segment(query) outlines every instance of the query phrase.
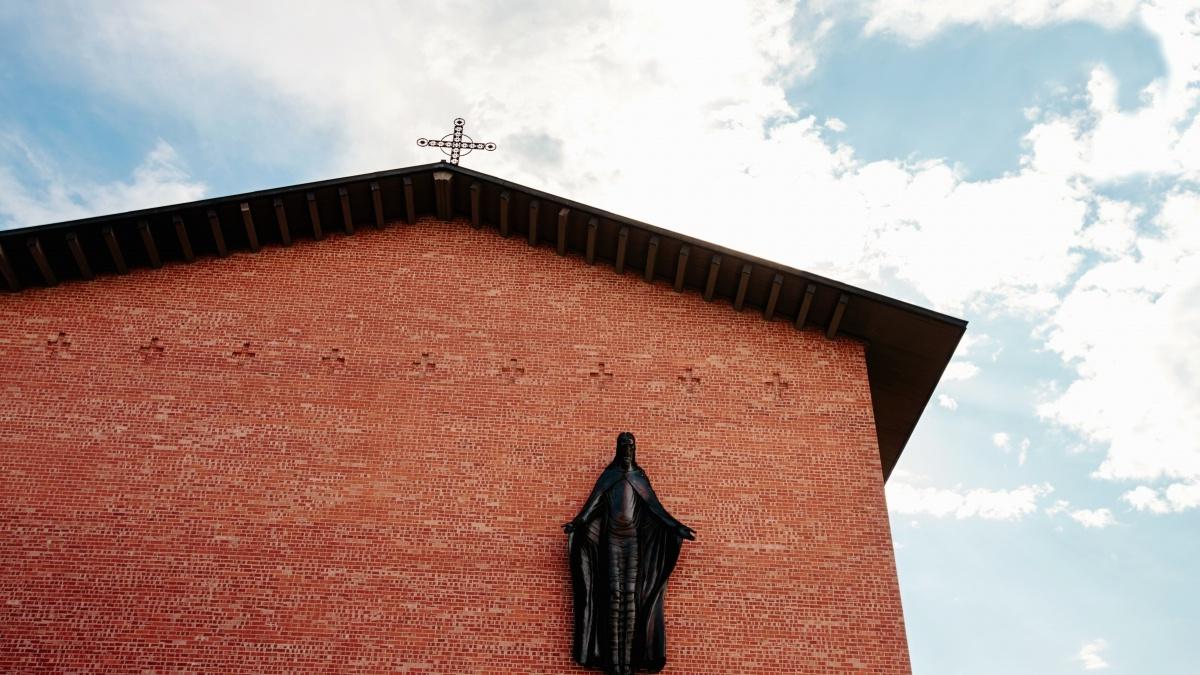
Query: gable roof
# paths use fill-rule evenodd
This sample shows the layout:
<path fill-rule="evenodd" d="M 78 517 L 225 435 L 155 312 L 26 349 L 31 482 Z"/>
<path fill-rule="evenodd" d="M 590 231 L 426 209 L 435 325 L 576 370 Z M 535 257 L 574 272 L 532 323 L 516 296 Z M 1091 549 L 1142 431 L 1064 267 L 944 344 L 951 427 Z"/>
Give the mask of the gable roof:
<path fill-rule="evenodd" d="M 843 334 L 865 341 L 869 381 L 884 477 L 891 473 L 967 326 L 965 321 L 833 280 L 732 250 L 478 172 L 443 162 L 160 207 L 0 232 L 0 287 L 16 293 L 26 286 L 49 286 L 65 279 L 90 279 L 97 274 L 124 273 L 135 267 L 160 267 L 164 261 L 193 261 L 197 256 L 225 255 L 231 250 L 257 250 L 264 245 L 289 245 L 294 237 L 321 238 L 332 229 L 352 233 L 355 229 L 400 220 L 411 223 L 420 215 L 469 218 L 472 226 L 494 228 L 503 236 L 520 235 L 532 245 L 552 245 L 560 255 L 581 255 L 590 263 L 613 264 L 617 272 L 636 271 L 647 281 L 667 280 L 677 292 L 699 292 L 706 300 L 732 303 L 734 311 L 760 311 L 765 320 L 790 322 L 798 329 L 820 329 L 830 338 Z"/>

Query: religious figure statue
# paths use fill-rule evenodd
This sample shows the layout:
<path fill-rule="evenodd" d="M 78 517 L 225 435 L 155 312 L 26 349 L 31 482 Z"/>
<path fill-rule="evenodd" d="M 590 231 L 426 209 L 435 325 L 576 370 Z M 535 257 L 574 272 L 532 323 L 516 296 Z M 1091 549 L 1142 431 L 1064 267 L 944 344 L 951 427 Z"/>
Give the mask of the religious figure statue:
<path fill-rule="evenodd" d="M 573 659 L 585 667 L 599 668 L 612 675 L 629 675 L 640 670 L 658 673 L 665 665 L 665 631 L 663 615 L 663 600 L 667 579 L 675 565 L 684 539 L 695 540 L 695 532 L 672 517 L 661 504 L 635 457 L 636 446 L 633 434 L 625 432 L 618 435 L 615 458 L 601 474 L 580 513 L 563 528 L 567 535 L 574 596 L 574 634 Z"/>

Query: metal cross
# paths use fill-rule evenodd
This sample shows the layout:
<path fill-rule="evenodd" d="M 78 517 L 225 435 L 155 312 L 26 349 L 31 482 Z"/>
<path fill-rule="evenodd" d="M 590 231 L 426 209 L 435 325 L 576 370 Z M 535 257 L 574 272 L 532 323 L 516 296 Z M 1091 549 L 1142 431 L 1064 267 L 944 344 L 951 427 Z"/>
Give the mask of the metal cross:
<path fill-rule="evenodd" d="M 453 132 L 444 136 L 439 140 L 422 138 L 417 139 L 417 145 L 421 147 L 437 147 L 450 157 L 450 164 L 459 165 L 460 156 L 468 154 L 473 150 L 480 150 L 493 151 L 497 148 L 495 143 L 486 143 L 476 142 L 462 132 L 466 121 L 462 118 L 455 118 Z"/>

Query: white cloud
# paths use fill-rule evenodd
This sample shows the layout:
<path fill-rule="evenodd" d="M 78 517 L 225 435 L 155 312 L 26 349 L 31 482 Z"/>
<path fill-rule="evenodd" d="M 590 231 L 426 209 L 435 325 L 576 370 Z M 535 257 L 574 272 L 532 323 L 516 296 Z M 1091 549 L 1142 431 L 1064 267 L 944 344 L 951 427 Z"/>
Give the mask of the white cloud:
<path fill-rule="evenodd" d="M 1075 430 L 1094 444 L 1108 448 L 1095 476 L 1114 480 L 1171 478 L 1194 480 L 1200 476 L 1200 390 L 1195 383 L 1200 380 L 1200 193 L 1177 190 L 1168 195 L 1155 220 L 1157 230 L 1137 237 L 1135 247 L 1138 255 L 1099 263 L 1080 277 L 1047 322 L 1047 345 L 1075 369 L 1078 379 L 1037 407 L 1043 417 Z"/>
<path fill-rule="evenodd" d="M 1168 501 L 1176 511 L 1180 511 L 1200 506 L 1200 482 L 1194 482 L 1189 484 L 1179 483 L 1173 484 L 1167 487 L 1165 492 Z"/>
<path fill-rule="evenodd" d="M 915 173 L 899 198 L 876 211 L 887 219 L 879 234 L 879 246 L 890 255 L 885 265 L 897 265 L 895 272 L 938 306 L 960 309 L 976 301 L 994 299 L 1017 310 L 1041 310 L 1056 303 L 1053 293 L 1076 268 L 1080 257 L 1072 251 L 1087 216 L 1087 192 L 1065 178 L 1030 170 L 987 181 L 961 181 L 943 166 L 930 166 Z M 966 250 L 978 251 L 981 255 L 961 255 Z"/>
<path fill-rule="evenodd" d="M 1069 507 L 1071 503 L 1067 500 L 1059 499 L 1051 506 L 1044 509 L 1044 513 L 1048 516 L 1053 516 L 1066 511 Z"/>
<path fill-rule="evenodd" d="M 1200 506 L 1200 481 L 1188 483 L 1175 483 L 1168 486 L 1161 492 L 1148 486 L 1140 486 L 1123 494 L 1121 499 L 1139 511 L 1147 511 L 1159 514 L 1183 511 Z"/>
<path fill-rule="evenodd" d="M 831 117 L 826 120 L 825 127 L 835 132 L 842 132 L 846 130 L 847 126 L 844 121 L 835 117 Z"/>
<path fill-rule="evenodd" d="M 1075 659 L 1080 661 L 1084 670 L 1094 670 L 1105 669 L 1110 666 L 1100 654 L 1109 647 L 1104 639 L 1097 639 L 1086 643 L 1081 647 Z"/>
<path fill-rule="evenodd" d="M 944 394 L 939 394 L 937 400 L 939 406 L 953 411 L 958 409 L 958 402 L 953 398 Z"/>
<path fill-rule="evenodd" d="M 1048 484 L 1020 486 L 1011 490 L 967 489 L 958 488 L 948 489 L 928 487 L 918 487 L 893 479 L 886 486 L 888 508 L 892 513 L 914 515 L 922 514 L 940 518 L 950 516 L 959 519 L 977 518 L 987 520 L 1014 521 L 1036 512 L 1040 498 L 1053 492 L 1053 488 Z"/>
<path fill-rule="evenodd" d="M 1109 509 L 1105 508 L 1095 509 L 1096 510 L 1083 509 L 1075 510 L 1070 513 L 1071 518 L 1085 527 L 1091 529 L 1102 529 L 1117 523 Z"/>
<path fill-rule="evenodd" d="M 1200 15 L 1185 3 L 1151 2 L 1142 5 L 1136 13 L 1142 25 L 1157 38 L 1168 66 L 1166 76 L 1154 81 L 1140 92 L 1142 105 L 1130 110 L 1122 110 L 1117 104 L 1119 84 L 1111 72 L 1101 64 L 1093 68 L 1086 89 L 1087 107 L 1058 115 L 1048 115 L 1028 133 L 1027 140 L 1034 151 L 1026 159 L 1028 165 L 1041 171 L 1063 175 L 1076 175 L 1098 183 L 1110 183 L 1140 175 L 1179 177 L 1195 181 L 1200 174 L 1200 120 L 1195 114 L 1200 92 L 1196 85 L 1200 78 Z M 1126 234 L 1122 243 L 1130 243 Z"/>
<path fill-rule="evenodd" d="M 1113 258 L 1131 253 L 1137 234 L 1137 222 L 1144 212 L 1143 208 L 1129 202 L 1108 199 L 1103 197 L 1097 197 L 1096 201 L 1097 215 L 1095 220 L 1090 223 L 1082 233 L 1082 245 L 1106 257 Z"/>
<path fill-rule="evenodd" d="M 1013 450 L 1012 437 L 1006 432 L 996 432 L 991 435 L 991 440 L 993 445 L 1001 449 L 1007 454 Z M 1018 452 L 1018 466 L 1023 466 L 1027 460 L 1029 450 L 1031 443 L 1028 438 L 1023 438 L 1017 446 Z"/>
<path fill-rule="evenodd" d="M 68 177 L 48 159 L 41 157 L 19 138 L 10 135 L 1 141 L 4 152 L 9 158 L 8 166 L 0 163 L 0 229 L 46 223 L 199 199 L 205 193 L 205 186 L 188 175 L 173 148 L 160 139 L 133 171 L 129 180 L 98 184 Z M 22 168 L 20 179 L 9 166 Z"/>
<path fill-rule="evenodd" d="M 943 379 L 947 381 L 958 381 L 967 380 L 978 374 L 980 370 L 974 363 L 967 361 L 951 361 L 943 374 Z"/>
<path fill-rule="evenodd" d="M 967 357 L 974 353 L 981 347 L 992 343 L 993 339 L 989 335 L 968 330 L 961 338 L 956 350 L 955 356 L 960 357 Z"/>
<path fill-rule="evenodd" d="M 1149 511 L 1155 513 L 1165 513 L 1170 511 L 1170 505 L 1160 497 L 1157 490 L 1146 486 L 1140 486 L 1123 494 L 1121 499 L 1129 504 L 1139 511 Z"/>
<path fill-rule="evenodd" d="M 888 32 L 913 41 L 924 40 L 949 27 L 960 25 L 977 25 L 987 27 L 1004 24 L 1031 27 L 1066 21 L 1087 21 L 1113 27 L 1130 20 L 1138 6 L 1137 0 L 1049 0 L 1038 2 L 1023 0 L 974 0 L 970 2 L 943 0 L 916 2 L 909 0 L 868 0 L 860 3 L 860 11 L 869 17 L 865 30 L 869 33 Z"/>

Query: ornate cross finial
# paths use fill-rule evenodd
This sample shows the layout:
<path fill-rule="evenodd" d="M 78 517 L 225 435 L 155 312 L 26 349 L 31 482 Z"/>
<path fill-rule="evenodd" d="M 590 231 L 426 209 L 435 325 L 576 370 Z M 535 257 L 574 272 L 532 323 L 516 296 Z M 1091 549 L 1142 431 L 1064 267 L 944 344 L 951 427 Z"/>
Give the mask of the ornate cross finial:
<path fill-rule="evenodd" d="M 466 121 L 462 118 L 455 118 L 453 132 L 444 136 L 439 140 L 422 138 L 417 139 L 417 145 L 421 147 L 440 147 L 444 153 L 450 156 L 450 164 L 459 165 L 460 156 L 468 154 L 475 149 L 491 151 L 496 150 L 496 144 L 491 142 L 485 143 L 476 142 L 462 132 Z"/>

